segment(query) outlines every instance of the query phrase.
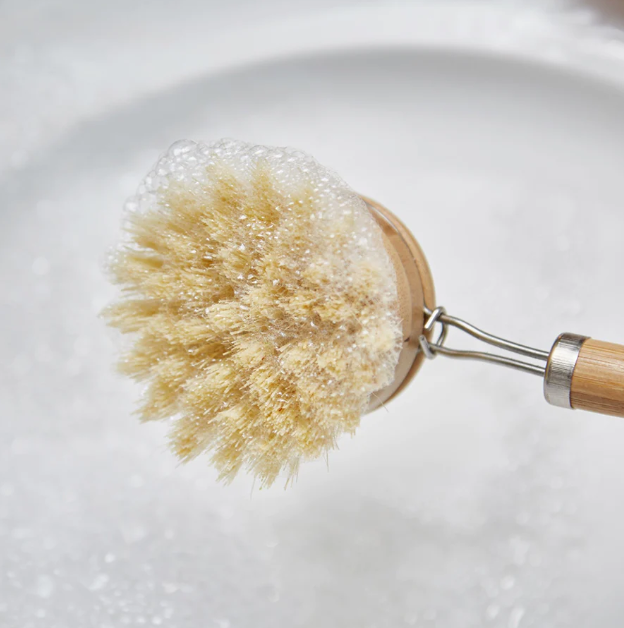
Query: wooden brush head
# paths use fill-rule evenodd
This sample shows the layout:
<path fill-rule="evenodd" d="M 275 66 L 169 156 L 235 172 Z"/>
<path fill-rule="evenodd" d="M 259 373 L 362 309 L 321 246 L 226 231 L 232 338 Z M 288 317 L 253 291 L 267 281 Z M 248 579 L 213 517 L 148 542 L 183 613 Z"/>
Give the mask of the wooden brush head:
<path fill-rule="evenodd" d="M 432 311 L 435 307 L 435 292 L 433 280 L 425 255 L 411 232 L 395 215 L 382 205 L 366 197 L 362 197 L 367 204 L 374 218 L 382 230 L 385 246 L 393 264 L 397 278 L 399 316 L 402 322 L 403 332 L 403 345 L 395 371 L 394 379 L 388 386 L 377 392 L 371 400 L 369 412 L 388 402 L 406 388 L 421 367 L 424 359 L 423 353 L 418 351 L 418 339 L 424 332 L 425 317 L 424 312 L 425 306 Z"/>

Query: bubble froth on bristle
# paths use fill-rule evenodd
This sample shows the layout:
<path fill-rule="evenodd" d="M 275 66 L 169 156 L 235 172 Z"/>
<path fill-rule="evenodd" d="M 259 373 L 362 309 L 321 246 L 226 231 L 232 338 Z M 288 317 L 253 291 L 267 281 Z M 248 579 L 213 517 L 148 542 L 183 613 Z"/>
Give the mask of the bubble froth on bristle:
<path fill-rule="evenodd" d="M 112 278 L 123 288 L 120 300 L 105 311 L 108 323 L 133 336 L 133 344 L 120 363 L 121 371 L 148 384 L 140 413 L 144 420 L 174 418 L 171 440 L 176 453 L 186 461 L 207 450 L 225 480 L 246 467 L 268 486 L 282 471 L 289 479 L 295 475 L 301 460 L 318 457 L 334 447 L 340 433 L 353 433 L 371 395 L 391 382 L 401 345 L 401 324 L 398 318 L 396 277 L 379 229 L 363 201 L 338 178 L 307 155 L 288 149 L 269 148 L 228 140 L 209 145 L 187 141 L 176 142 L 160 160 L 127 205 L 124 240 L 111 263 Z"/>

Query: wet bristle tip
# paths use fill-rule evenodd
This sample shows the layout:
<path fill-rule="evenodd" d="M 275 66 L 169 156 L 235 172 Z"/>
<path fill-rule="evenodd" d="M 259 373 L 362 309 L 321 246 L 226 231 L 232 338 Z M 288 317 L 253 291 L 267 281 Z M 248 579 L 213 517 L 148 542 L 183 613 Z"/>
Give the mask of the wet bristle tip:
<path fill-rule="evenodd" d="M 402 340 L 401 323 L 398 316 L 396 276 L 380 231 L 363 200 L 340 179 L 307 155 L 290 149 L 270 148 L 227 140 L 211 144 L 179 141 L 164 154 L 127 204 L 123 240 L 110 259 L 112 280 L 121 287 L 119 299 L 104 311 L 109 324 L 130 335 L 131 342 L 120 360 L 121 371 L 147 385 L 139 412 L 143 420 L 170 419 L 173 451 L 184 461 L 208 452 L 222 479 L 231 480 L 241 468 L 253 473 L 263 485 L 270 485 L 281 475 L 287 481 L 296 476 L 301 461 L 320 457 L 336 446 L 339 435 L 355 431 L 372 395 L 392 382 Z"/>

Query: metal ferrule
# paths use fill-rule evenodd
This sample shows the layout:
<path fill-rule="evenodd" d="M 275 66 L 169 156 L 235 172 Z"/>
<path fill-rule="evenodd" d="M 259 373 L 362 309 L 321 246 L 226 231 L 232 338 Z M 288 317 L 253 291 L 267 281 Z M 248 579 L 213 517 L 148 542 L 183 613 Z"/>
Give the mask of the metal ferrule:
<path fill-rule="evenodd" d="M 556 340 L 551 350 L 546 367 L 544 379 L 544 394 L 546 399 L 550 404 L 566 408 L 572 408 L 571 399 L 571 387 L 573 374 L 581 348 L 587 337 L 569 333 L 563 333 Z"/>

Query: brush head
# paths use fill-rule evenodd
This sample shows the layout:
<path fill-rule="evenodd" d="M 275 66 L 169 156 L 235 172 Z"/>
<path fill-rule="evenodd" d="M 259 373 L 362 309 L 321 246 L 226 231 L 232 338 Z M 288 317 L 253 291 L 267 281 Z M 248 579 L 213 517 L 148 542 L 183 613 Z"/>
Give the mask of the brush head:
<path fill-rule="evenodd" d="M 104 312 L 109 324 L 133 336 L 133 343 L 120 362 L 121 371 L 148 384 L 140 411 L 143 420 L 172 419 L 171 442 L 175 451 L 184 461 L 208 451 L 222 478 L 231 479 L 243 466 L 268 486 L 283 472 L 288 480 L 296 474 L 301 460 L 315 458 L 335 447 L 339 434 L 354 432 L 373 395 L 392 382 L 402 342 L 396 276 L 380 230 L 363 200 L 335 175 L 303 153 L 227 140 L 209 145 L 184 141 L 172 145 L 127 204 L 125 238 L 110 262 L 113 280 L 123 288 L 121 298 Z"/>

